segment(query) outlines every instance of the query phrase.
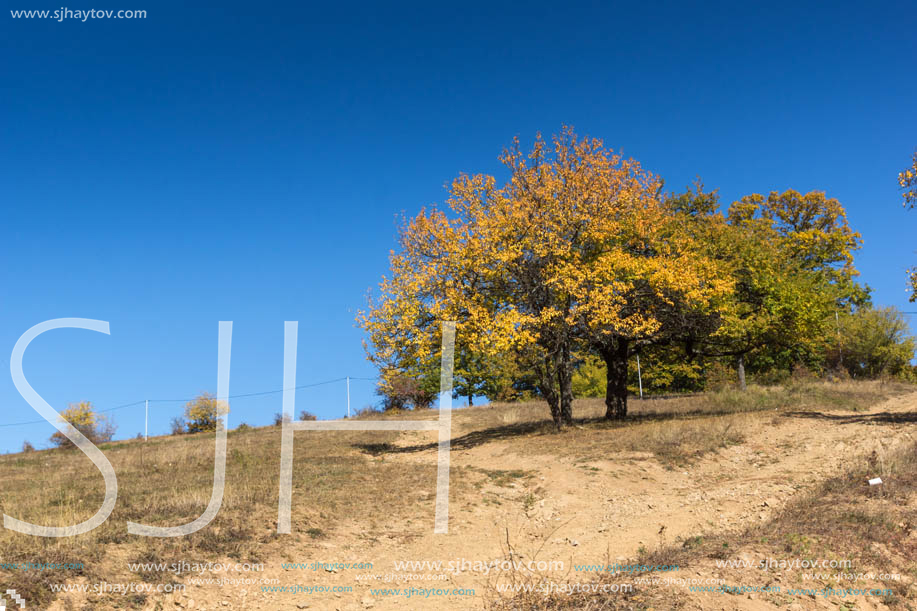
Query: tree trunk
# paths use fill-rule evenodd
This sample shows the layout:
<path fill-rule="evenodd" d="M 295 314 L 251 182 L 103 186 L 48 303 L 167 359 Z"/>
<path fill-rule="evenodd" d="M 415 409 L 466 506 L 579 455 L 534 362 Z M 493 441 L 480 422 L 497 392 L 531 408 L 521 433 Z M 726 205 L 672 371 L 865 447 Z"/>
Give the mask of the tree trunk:
<path fill-rule="evenodd" d="M 549 406 L 553 422 L 557 429 L 563 428 L 563 421 L 561 414 L 559 403 L 559 395 L 555 387 L 558 378 L 554 375 L 555 369 L 554 364 L 550 356 L 544 358 L 543 368 L 539 372 L 540 376 L 539 390 Z"/>
<path fill-rule="evenodd" d="M 607 384 L 606 391 L 606 419 L 623 419 L 627 413 L 627 374 L 628 352 L 628 340 L 619 337 L 613 344 L 602 350 L 601 355 L 606 365 L 606 380 Z"/>
<path fill-rule="evenodd" d="M 746 391 L 747 388 L 746 383 L 745 369 L 744 360 L 744 355 L 739 355 L 737 361 L 737 369 L 739 385 L 741 391 Z"/>
<path fill-rule="evenodd" d="M 473 406 L 473 395 L 471 394 L 469 394 L 467 398 L 467 404 L 469 407 Z"/>

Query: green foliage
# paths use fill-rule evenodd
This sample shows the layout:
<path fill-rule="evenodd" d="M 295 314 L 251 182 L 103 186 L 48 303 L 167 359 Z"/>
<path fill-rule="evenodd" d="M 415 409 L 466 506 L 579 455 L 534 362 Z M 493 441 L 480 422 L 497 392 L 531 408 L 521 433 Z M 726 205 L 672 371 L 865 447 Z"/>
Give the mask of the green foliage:
<path fill-rule="evenodd" d="M 703 390 L 703 360 L 698 358 L 688 358 L 683 348 L 677 345 L 660 345 L 643 348 L 640 353 L 640 372 L 642 379 L 642 385 L 645 393 L 693 392 Z M 636 362 L 630 362 L 628 372 L 628 389 L 635 394 L 639 391 L 638 369 Z"/>
<path fill-rule="evenodd" d="M 861 244 L 860 235 L 849 226 L 844 209 L 838 201 L 818 191 L 802 194 L 792 189 L 782 193 L 772 192 L 767 196 L 756 194 L 745 196 L 731 205 L 725 217 L 713 215 L 710 223 L 695 226 L 704 232 L 700 242 L 711 256 L 725 262 L 734 281 L 734 287 L 720 324 L 714 332 L 687 338 L 688 351 L 709 358 L 721 358 L 721 364 L 734 368 L 740 356 L 749 374 L 768 374 L 776 370 L 790 371 L 798 362 L 816 370 L 821 368 L 824 343 L 831 333 L 834 311 L 846 312 L 869 302 L 868 289 L 854 282 L 858 273 L 853 265 L 853 254 Z M 699 187 L 690 197 L 701 202 L 694 208 L 709 209 L 710 194 L 703 194 Z M 684 195 L 669 201 L 684 202 L 690 198 Z"/>
<path fill-rule="evenodd" d="M 636 359 L 631 359 L 628 365 L 627 389 L 633 395 L 638 394 L 641 378 L 644 394 L 672 392 L 694 392 L 704 389 L 704 371 L 703 362 L 699 359 L 687 360 L 683 350 L 676 346 L 648 346 L 641 350 L 639 375 Z M 600 357 L 590 354 L 580 356 L 572 377 L 573 394 L 577 398 L 599 397 L 605 399 L 607 386 L 606 365 Z"/>
<path fill-rule="evenodd" d="M 860 308 L 852 314 L 846 314 L 839 319 L 840 337 L 826 346 L 825 361 L 831 369 L 843 367 L 851 376 L 857 378 L 900 377 L 908 379 L 914 375 L 910 362 L 915 356 L 915 338 L 910 335 L 908 322 L 904 314 L 894 307 L 879 308 Z"/>
<path fill-rule="evenodd" d="M 593 355 L 586 355 L 580 362 L 573 373 L 572 382 L 573 395 L 577 398 L 600 397 L 605 398 L 607 384 L 606 367 L 601 358 Z"/>

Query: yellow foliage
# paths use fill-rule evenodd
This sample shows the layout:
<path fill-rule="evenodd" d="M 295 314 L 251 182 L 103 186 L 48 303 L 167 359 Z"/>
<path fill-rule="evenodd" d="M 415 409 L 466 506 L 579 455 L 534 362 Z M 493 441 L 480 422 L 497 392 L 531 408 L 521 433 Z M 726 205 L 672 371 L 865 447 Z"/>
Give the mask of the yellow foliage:
<path fill-rule="evenodd" d="M 369 357 L 381 367 L 431 360 L 439 346 L 439 320 L 456 320 L 459 324 L 457 349 L 496 360 L 509 353 L 522 354 L 540 370 L 539 387 L 555 412 L 555 393 L 562 403 L 569 394 L 570 352 L 576 342 L 598 345 L 621 338 L 645 342 L 672 332 L 673 312 L 711 309 L 729 293 L 731 285 L 715 259 L 704 256 L 694 245 L 694 236 L 660 199 L 661 180 L 631 159 L 625 159 L 604 148 L 600 139 L 579 138 L 567 127 L 549 143 L 538 136 L 530 153 L 522 154 L 518 141 L 500 157 L 512 176 L 502 187 L 489 175 L 461 175 L 452 182 L 447 206 L 452 215 L 435 207 L 422 211 L 402 229 L 399 252 L 390 254 L 391 276 L 383 278 L 378 299 L 370 299 L 368 311 L 359 314 L 358 322 L 369 334 Z M 569 414 L 554 415 L 557 423 L 569 422 Z"/>
<path fill-rule="evenodd" d="M 917 151 L 913 155 L 911 165 L 907 168 L 898 174 L 898 183 L 903 192 L 902 195 L 904 199 L 904 205 L 913 208 L 917 203 Z"/>
<path fill-rule="evenodd" d="M 898 175 L 898 181 L 899 185 L 903 191 L 904 205 L 911 208 L 917 206 L 917 151 L 913 155 L 911 165 Z M 917 301 L 917 268 L 908 271 L 908 280 L 910 285 L 911 293 L 910 301 Z"/>
<path fill-rule="evenodd" d="M 70 404 L 68 408 L 61 412 L 59 420 L 67 425 L 69 430 L 77 430 L 94 443 L 109 441 L 115 432 L 115 427 L 108 421 L 106 417 L 95 412 L 91 402 L 83 401 L 78 403 Z M 51 442 L 60 447 L 70 447 L 74 445 L 62 432 L 55 432 L 51 437 Z"/>
<path fill-rule="evenodd" d="M 199 396 L 185 405 L 185 416 L 189 433 L 205 431 L 216 431 L 218 418 L 229 411 L 228 405 L 224 402 L 220 402 L 211 394 L 202 392 Z"/>

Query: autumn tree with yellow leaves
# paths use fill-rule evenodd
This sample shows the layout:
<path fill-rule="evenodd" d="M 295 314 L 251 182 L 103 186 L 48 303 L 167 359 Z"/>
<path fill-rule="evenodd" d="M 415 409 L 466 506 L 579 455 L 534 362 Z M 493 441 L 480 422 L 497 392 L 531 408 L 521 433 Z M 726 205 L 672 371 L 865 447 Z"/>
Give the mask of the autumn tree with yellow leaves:
<path fill-rule="evenodd" d="M 184 415 L 187 422 L 187 432 L 192 433 L 216 430 L 219 418 L 229 412 L 228 404 L 220 401 L 212 394 L 204 392 L 200 394 L 194 399 L 185 404 Z"/>
<path fill-rule="evenodd" d="M 601 356 L 607 371 L 606 418 L 622 418 L 627 410 L 627 361 L 639 346 L 682 339 L 690 329 L 715 330 L 720 309 L 733 287 L 720 262 L 702 252 L 688 223 L 662 200 L 660 179 L 642 168 L 636 161 L 613 154 L 599 139 L 579 138 L 568 128 L 549 142 L 538 136 L 530 153 L 522 153 L 518 140 L 500 156 L 511 177 L 501 186 L 491 175 L 463 175 L 452 181 L 447 211 L 435 207 L 422 211 L 402 228 L 399 252 L 391 252 L 391 274 L 383 278 L 379 293 L 357 320 L 368 333 L 367 353 L 383 372 L 412 364 L 435 363 L 441 320 L 458 321 L 457 357 L 469 355 L 465 362 L 503 362 L 510 354 L 516 363 L 533 371 L 538 392 L 548 402 L 555 426 L 562 427 L 572 422 L 573 353 L 587 349 Z"/>
<path fill-rule="evenodd" d="M 64 423 L 69 431 L 77 430 L 91 442 L 98 443 L 110 441 L 115 433 L 116 427 L 104 415 L 96 412 L 91 402 L 87 401 L 82 401 L 77 403 L 73 403 L 60 413 L 59 421 Z M 76 445 L 65 435 L 59 431 L 51 436 L 50 440 L 55 446 L 63 448 L 72 448 Z"/>

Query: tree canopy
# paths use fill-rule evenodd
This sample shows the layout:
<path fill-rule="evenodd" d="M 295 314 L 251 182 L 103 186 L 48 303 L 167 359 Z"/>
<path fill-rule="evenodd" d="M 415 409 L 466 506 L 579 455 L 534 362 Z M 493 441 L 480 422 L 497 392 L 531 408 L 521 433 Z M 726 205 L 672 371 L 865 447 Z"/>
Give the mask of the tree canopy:
<path fill-rule="evenodd" d="M 500 156 L 509 176 L 504 183 L 487 174 L 461 175 L 452 182 L 446 207 L 425 209 L 402 225 L 398 249 L 390 254 L 391 270 L 357 321 L 368 332 L 367 355 L 381 369 L 380 391 L 391 404 L 398 388 L 409 388 L 421 398 L 436 394 L 440 320 L 457 320 L 456 387 L 458 394 L 510 397 L 533 390 L 547 401 L 557 427 L 571 423 L 573 394 L 605 392 L 606 418 L 626 416 L 630 357 L 638 353 L 650 356 L 649 384 L 701 385 L 703 358 L 732 359 L 743 387 L 746 360 L 787 368 L 823 360 L 825 343 L 836 318 L 869 304 L 869 290 L 859 284 L 852 257 L 863 241 L 849 225 L 841 202 L 818 190 L 803 194 L 794 190 L 746 195 L 722 211 L 717 191 L 707 192 L 700 183 L 682 193 L 663 194 L 663 181 L 634 160 L 621 157 L 593 138 L 581 138 L 568 127 L 550 141 L 537 137 L 531 150 L 524 154 L 518 140 Z"/>
<path fill-rule="evenodd" d="M 184 410 L 184 415 L 187 422 L 187 432 L 192 433 L 210 431 L 216 431 L 218 418 L 223 414 L 228 413 L 228 405 L 221 404 L 214 395 L 205 392 L 186 404 Z"/>
<path fill-rule="evenodd" d="M 816 353 L 835 310 L 849 311 L 856 305 L 868 302 L 868 292 L 854 281 L 858 273 L 853 265 L 853 253 L 861 244 L 860 236 L 850 228 L 843 208 L 837 200 L 817 191 L 802 194 L 792 189 L 782 193 L 772 192 L 766 197 L 759 194 L 748 195 L 730 205 L 725 216 L 711 213 L 701 245 L 713 256 L 725 262 L 734 285 L 721 318 L 721 326 L 713 333 L 690 339 L 688 349 L 707 356 L 730 356 L 736 359 L 740 385 L 744 386 L 744 367 L 748 355 L 767 350 L 774 359 L 781 350 L 794 360 L 805 360 L 805 355 Z"/>
<path fill-rule="evenodd" d="M 116 430 L 114 424 L 110 422 L 104 414 L 98 414 L 90 401 L 82 401 L 70 404 L 68 408 L 61 412 L 60 417 L 61 422 L 66 423 L 68 428 L 77 430 L 93 443 L 107 442 L 111 440 Z M 67 436 L 58 431 L 51 436 L 50 441 L 58 447 L 67 448 L 75 447 Z"/>
<path fill-rule="evenodd" d="M 523 154 L 518 141 L 500 157 L 511 176 L 502 186 L 491 175 L 462 175 L 452 182 L 448 204 L 452 216 L 437 208 L 422 211 L 402 228 L 399 252 L 391 254 L 391 276 L 383 279 L 379 296 L 358 319 L 369 334 L 368 351 L 370 358 L 384 367 L 396 365 L 400 359 L 419 364 L 432 359 L 438 342 L 438 320 L 453 319 L 460 324 L 456 352 L 497 360 L 510 353 L 535 372 L 535 385 L 548 403 L 556 426 L 572 422 L 573 352 L 579 348 L 595 350 L 608 365 L 607 417 L 625 416 L 627 360 L 637 345 L 683 337 L 686 327 L 710 319 L 733 287 L 718 261 L 705 255 L 683 219 L 662 201 L 660 179 L 642 168 L 636 161 L 615 155 L 597 139 L 579 138 L 568 128 L 549 143 L 538 136 L 530 153 Z"/>

